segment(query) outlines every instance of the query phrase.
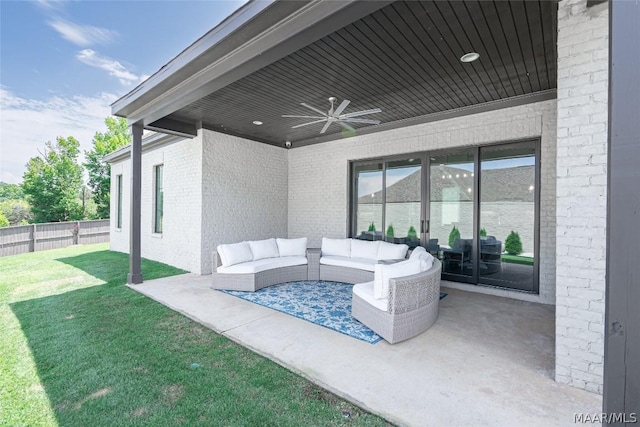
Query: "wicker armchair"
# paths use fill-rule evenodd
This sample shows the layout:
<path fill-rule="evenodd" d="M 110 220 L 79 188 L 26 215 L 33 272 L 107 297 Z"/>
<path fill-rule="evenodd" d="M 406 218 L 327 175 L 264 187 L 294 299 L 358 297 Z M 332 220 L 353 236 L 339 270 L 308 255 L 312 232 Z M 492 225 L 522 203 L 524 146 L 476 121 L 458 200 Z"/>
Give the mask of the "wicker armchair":
<path fill-rule="evenodd" d="M 352 302 L 352 316 L 375 332 L 391 344 L 403 341 L 418 335 L 426 330 L 434 324 L 438 316 L 440 293 L 441 262 L 435 258 L 432 268 L 424 272 L 404 277 L 389 280 L 389 293 L 388 308 L 386 312 L 373 306 L 357 295 L 353 293 Z"/>

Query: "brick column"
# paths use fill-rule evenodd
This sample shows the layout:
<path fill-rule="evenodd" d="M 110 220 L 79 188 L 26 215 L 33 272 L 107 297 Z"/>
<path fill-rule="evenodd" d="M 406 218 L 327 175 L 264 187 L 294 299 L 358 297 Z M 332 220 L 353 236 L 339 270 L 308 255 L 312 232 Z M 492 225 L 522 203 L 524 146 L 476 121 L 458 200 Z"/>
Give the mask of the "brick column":
<path fill-rule="evenodd" d="M 557 157 L 556 302 L 556 381 L 601 394 L 603 381 L 605 273 L 606 265 L 607 140 L 608 100 L 608 2 L 587 8 L 587 0 L 564 0 L 559 3 L 558 23 Z"/>

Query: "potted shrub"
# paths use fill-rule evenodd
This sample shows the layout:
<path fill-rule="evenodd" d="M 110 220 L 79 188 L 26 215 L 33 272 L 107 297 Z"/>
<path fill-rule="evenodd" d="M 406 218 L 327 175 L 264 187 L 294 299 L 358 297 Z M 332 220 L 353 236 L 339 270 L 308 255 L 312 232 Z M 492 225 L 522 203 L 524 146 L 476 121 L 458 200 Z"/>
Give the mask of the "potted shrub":
<path fill-rule="evenodd" d="M 374 222 L 371 222 L 368 227 L 367 231 L 364 231 L 360 233 L 359 239 L 364 240 L 368 240 L 372 241 L 375 240 L 376 228 Z"/>
<path fill-rule="evenodd" d="M 448 241 L 449 247 L 453 247 L 456 240 L 460 238 L 460 232 L 458 228 L 454 225 L 453 228 L 450 233 Z"/>
<path fill-rule="evenodd" d="M 505 250 L 508 254 L 513 255 L 519 255 L 522 251 L 522 244 L 521 239 L 518 233 L 512 230 L 505 240 Z"/>
<path fill-rule="evenodd" d="M 411 247 L 415 247 L 419 245 L 420 244 L 420 240 L 418 236 L 417 232 L 414 226 L 410 226 L 407 233 L 406 240 L 406 244 L 408 244 L 410 248 Z"/>
<path fill-rule="evenodd" d="M 487 232 L 485 228 L 481 228 L 480 233 L 480 238 L 482 239 L 486 239 L 487 237 Z"/>
<path fill-rule="evenodd" d="M 405 243 L 406 239 L 404 238 L 396 238 L 395 236 L 395 232 L 394 228 L 392 224 L 391 224 L 387 227 L 386 234 L 386 241 L 393 243 Z"/>

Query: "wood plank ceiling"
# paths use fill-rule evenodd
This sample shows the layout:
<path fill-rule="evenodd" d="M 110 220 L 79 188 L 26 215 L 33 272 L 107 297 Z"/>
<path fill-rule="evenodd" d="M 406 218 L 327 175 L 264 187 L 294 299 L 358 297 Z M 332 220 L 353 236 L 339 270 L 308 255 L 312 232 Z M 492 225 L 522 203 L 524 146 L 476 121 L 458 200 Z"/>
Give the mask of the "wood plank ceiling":
<path fill-rule="evenodd" d="M 352 102 L 343 113 L 380 107 L 383 112 L 362 117 L 388 123 L 556 88 L 556 56 L 557 6 L 555 1 L 454 1 L 398 1 L 315 42 L 302 49 L 175 112 L 168 117 L 188 122 L 203 121 L 205 127 L 280 146 L 287 140 L 302 144 L 317 137 L 324 123 L 293 129 L 291 127 L 311 120 L 280 117 L 285 114 L 298 115 L 317 115 L 299 104 L 304 102 L 324 111 L 329 109 L 328 96 L 337 97 L 338 103 L 347 98 Z M 338 138 L 348 136 L 340 125 L 332 124 L 325 134 Z M 481 58 L 471 63 L 462 63 L 459 57 L 468 52 L 478 52 Z M 371 125 L 351 124 L 357 130 Z M 253 125 L 256 120 L 264 122 L 261 126 Z"/>

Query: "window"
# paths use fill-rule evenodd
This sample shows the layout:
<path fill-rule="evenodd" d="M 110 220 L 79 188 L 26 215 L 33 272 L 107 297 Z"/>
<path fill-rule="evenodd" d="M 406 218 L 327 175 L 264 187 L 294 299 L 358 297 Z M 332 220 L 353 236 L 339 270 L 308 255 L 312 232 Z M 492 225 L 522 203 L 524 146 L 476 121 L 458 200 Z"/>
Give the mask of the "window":
<path fill-rule="evenodd" d="M 156 165 L 154 168 L 154 233 L 162 233 L 163 229 L 163 165 Z"/>
<path fill-rule="evenodd" d="M 118 229 L 122 229 L 122 201 L 123 197 L 122 178 L 122 174 L 116 176 L 116 185 L 117 197 L 116 204 L 117 216 L 116 225 Z"/>

